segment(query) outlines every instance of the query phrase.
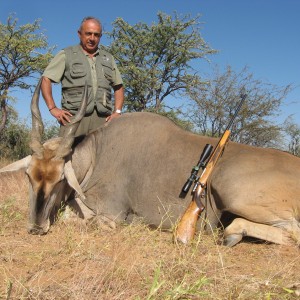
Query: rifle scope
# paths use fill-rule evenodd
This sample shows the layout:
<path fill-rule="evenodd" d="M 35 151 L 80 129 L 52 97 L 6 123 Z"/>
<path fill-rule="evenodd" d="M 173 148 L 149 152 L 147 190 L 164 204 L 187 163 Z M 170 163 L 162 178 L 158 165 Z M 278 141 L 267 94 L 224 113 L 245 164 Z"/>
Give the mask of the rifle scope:
<path fill-rule="evenodd" d="M 206 144 L 201 155 L 199 160 L 196 166 L 193 167 L 190 177 L 188 179 L 182 189 L 182 193 L 186 194 L 189 190 L 192 184 L 197 180 L 198 180 L 198 176 L 197 176 L 199 169 L 205 167 L 205 162 L 209 157 L 212 151 L 213 147 L 212 145 L 208 144 Z"/>

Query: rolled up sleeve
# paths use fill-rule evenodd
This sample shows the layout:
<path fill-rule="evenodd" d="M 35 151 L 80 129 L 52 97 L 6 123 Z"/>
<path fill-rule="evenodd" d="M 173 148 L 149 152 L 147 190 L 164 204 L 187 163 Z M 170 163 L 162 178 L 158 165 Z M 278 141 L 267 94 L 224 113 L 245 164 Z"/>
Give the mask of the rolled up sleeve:
<path fill-rule="evenodd" d="M 65 69 L 65 54 L 64 50 L 62 50 L 56 54 L 44 71 L 43 75 L 41 75 L 48 78 L 52 81 L 56 83 L 59 83 L 61 80 L 63 76 Z"/>

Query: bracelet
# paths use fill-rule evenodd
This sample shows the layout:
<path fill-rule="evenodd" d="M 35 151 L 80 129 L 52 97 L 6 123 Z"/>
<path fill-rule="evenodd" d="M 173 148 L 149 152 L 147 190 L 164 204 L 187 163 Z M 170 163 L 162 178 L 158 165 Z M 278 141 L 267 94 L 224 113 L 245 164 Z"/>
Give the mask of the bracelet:
<path fill-rule="evenodd" d="M 54 109 L 55 108 L 57 107 L 55 106 L 50 109 L 48 110 L 50 111 Z"/>

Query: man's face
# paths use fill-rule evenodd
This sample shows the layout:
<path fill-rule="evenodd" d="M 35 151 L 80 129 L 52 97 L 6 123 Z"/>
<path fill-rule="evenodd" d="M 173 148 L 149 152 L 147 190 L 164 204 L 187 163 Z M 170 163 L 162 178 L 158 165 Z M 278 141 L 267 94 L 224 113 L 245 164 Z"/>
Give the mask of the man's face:
<path fill-rule="evenodd" d="M 78 35 L 80 39 L 81 45 L 84 50 L 89 53 L 92 54 L 96 52 L 99 44 L 102 32 L 100 25 L 94 20 L 88 20 L 83 23 L 83 24 L 79 31 L 78 30 Z"/>

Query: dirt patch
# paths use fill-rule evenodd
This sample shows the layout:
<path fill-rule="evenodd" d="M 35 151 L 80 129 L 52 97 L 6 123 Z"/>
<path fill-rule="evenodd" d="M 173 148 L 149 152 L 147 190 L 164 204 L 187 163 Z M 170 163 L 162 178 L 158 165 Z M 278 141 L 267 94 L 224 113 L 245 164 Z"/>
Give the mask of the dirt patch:
<path fill-rule="evenodd" d="M 227 248 L 219 245 L 217 237 L 199 234 L 191 246 L 173 244 L 171 232 L 162 232 L 158 230 L 152 230 L 141 224 L 119 226 L 115 231 L 100 228 L 94 224 L 87 224 L 78 219 L 68 221 L 61 217 L 51 228 L 50 232 L 44 236 L 34 236 L 26 233 L 28 192 L 27 180 L 21 172 L 14 176 L 1 175 L 0 184 L 0 299 L 150 299 L 285 299 L 300 299 L 298 295 L 300 287 L 300 252 L 298 248 L 274 245 L 251 240 L 244 241 L 233 248 Z"/>

